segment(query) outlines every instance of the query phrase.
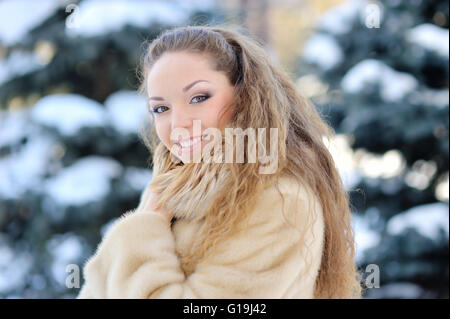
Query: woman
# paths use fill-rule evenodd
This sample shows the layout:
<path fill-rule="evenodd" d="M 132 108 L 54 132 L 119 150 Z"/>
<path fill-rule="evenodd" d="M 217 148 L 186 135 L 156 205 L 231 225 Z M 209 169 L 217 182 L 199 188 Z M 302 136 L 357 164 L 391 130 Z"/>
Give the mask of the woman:
<path fill-rule="evenodd" d="M 360 275 L 354 262 L 354 243 L 348 199 L 330 154 L 322 140 L 323 135 L 329 137 L 332 131 L 322 120 L 313 106 L 297 92 L 288 74 L 272 63 L 259 43 L 246 33 L 229 26 L 188 26 L 165 31 L 150 44 L 143 62 L 141 90 L 147 93 L 153 122 L 151 135 L 144 131 L 141 135 L 153 154 L 153 179 L 143 193 L 137 209 L 126 213 L 113 224 L 94 254 L 86 263 L 84 269 L 85 282 L 78 298 L 361 298 Z M 265 133 L 247 134 L 243 149 L 233 148 L 233 139 L 225 129 L 268 129 Z M 267 133 L 270 133 L 271 156 L 251 161 L 252 150 L 258 134 L 258 156 L 268 149 Z M 234 160 L 234 156 L 244 158 L 244 162 Z"/>

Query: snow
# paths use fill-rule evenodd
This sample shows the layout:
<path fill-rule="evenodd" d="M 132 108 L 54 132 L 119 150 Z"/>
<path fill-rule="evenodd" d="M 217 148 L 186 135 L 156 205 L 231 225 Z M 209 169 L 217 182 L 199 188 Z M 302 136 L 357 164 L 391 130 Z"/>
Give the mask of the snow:
<path fill-rule="evenodd" d="M 118 219 L 116 216 L 115 218 L 113 218 L 103 225 L 102 226 L 100 230 L 101 237 L 103 238 L 109 230 Z"/>
<path fill-rule="evenodd" d="M 180 25 L 184 23 L 192 11 L 198 9 L 211 9 L 215 1 L 152 1 L 130 0 L 86 0 L 81 2 L 78 6 L 73 26 L 66 28 L 66 33 L 70 36 L 97 36 L 122 29 L 126 25 L 131 25 L 139 27 L 146 27 L 153 23 L 158 23 L 166 25 Z"/>
<path fill-rule="evenodd" d="M 41 63 L 36 55 L 32 53 L 21 50 L 13 50 L 11 54 L 2 60 L 0 60 L 0 85 L 14 78 L 43 68 L 46 64 Z"/>
<path fill-rule="evenodd" d="M 442 56 L 447 57 L 449 56 L 449 30 L 432 24 L 426 23 L 417 26 L 411 29 L 406 32 L 406 39 L 411 42 L 423 47 L 424 48 L 433 51 Z"/>
<path fill-rule="evenodd" d="M 125 182 L 131 186 L 134 190 L 141 192 L 144 190 L 151 180 L 152 178 L 152 170 L 150 169 L 146 169 L 135 167 L 126 167 L 125 169 L 124 178 Z"/>
<path fill-rule="evenodd" d="M 343 61 L 343 54 L 342 50 L 336 40 L 332 36 L 324 34 L 318 34 L 311 37 L 306 43 L 303 52 L 303 57 L 306 62 L 320 66 L 323 70 L 327 70 L 331 69 Z"/>
<path fill-rule="evenodd" d="M 412 104 L 421 105 L 425 105 L 433 107 L 440 109 L 448 108 L 449 104 L 449 89 L 438 89 L 422 88 L 421 90 L 417 90 L 412 93 L 409 100 Z"/>
<path fill-rule="evenodd" d="M 28 110 L 0 111 L 0 148 L 8 145 L 12 145 L 17 143 L 29 133 L 30 129 L 27 117 Z"/>
<path fill-rule="evenodd" d="M 55 259 L 67 261 L 73 260 L 81 256 L 82 252 L 82 245 L 80 239 L 76 236 L 69 234 L 65 234 L 63 238 L 61 238 L 61 235 L 57 235 L 51 239 L 48 243 L 48 249 Z"/>
<path fill-rule="evenodd" d="M 350 191 L 360 183 L 362 179 L 362 177 L 359 171 L 355 169 L 356 170 L 348 171 L 339 171 L 340 177 L 343 183 L 345 190 Z"/>
<path fill-rule="evenodd" d="M 364 13 L 363 8 L 365 8 L 368 3 L 367 1 L 357 0 L 353 0 L 351 1 L 347 1 L 341 4 L 335 6 L 325 12 L 321 17 L 318 24 L 318 28 L 329 33 L 334 34 L 345 34 L 352 30 L 353 23 L 359 15 L 362 20 L 362 16 Z"/>
<path fill-rule="evenodd" d="M 56 128 L 63 136 L 74 136 L 84 127 L 102 127 L 109 123 L 121 134 L 137 134 L 147 114 L 147 108 L 145 98 L 134 91 L 121 90 L 113 93 L 106 99 L 104 105 L 80 95 L 74 94 L 56 94 L 45 97 L 38 101 L 32 110 L 31 119 L 39 124 Z"/>
<path fill-rule="evenodd" d="M 115 92 L 108 97 L 104 102 L 107 112 L 107 118 L 115 129 L 123 135 L 130 134 L 137 134 L 139 129 L 143 122 L 143 120 L 147 115 L 147 106 L 145 98 L 137 93 L 136 91 L 128 91 L 124 90 Z"/>
<path fill-rule="evenodd" d="M 338 170 L 341 179 L 343 183 L 344 187 L 347 191 L 352 189 L 361 181 L 362 177 L 356 166 L 355 156 L 354 152 L 350 146 L 352 137 L 350 135 L 340 134 L 336 134 L 333 138 L 329 140 L 323 137 L 323 140 L 328 149 L 332 156 Z"/>
<path fill-rule="evenodd" d="M 57 175 L 47 180 L 43 186 L 48 195 L 59 204 L 64 206 L 75 205 L 77 206 L 101 200 L 110 193 L 110 185 L 111 179 L 120 175 L 122 171 L 121 164 L 111 158 L 92 155 L 80 159 L 70 166 L 65 168 Z"/>
<path fill-rule="evenodd" d="M 17 152 L 4 157 L 0 159 L 0 198 L 19 198 L 23 195 L 25 191 L 33 189 L 39 189 L 42 181 L 43 177 L 49 168 L 48 164 L 51 158 L 52 150 L 56 143 L 53 138 L 45 134 L 41 134 L 36 130 L 34 134 L 30 134 L 28 142 Z"/>
<path fill-rule="evenodd" d="M 367 59 L 360 62 L 351 68 L 342 79 L 341 84 L 342 88 L 348 93 L 357 94 L 368 85 L 380 84 L 380 94 L 383 99 L 388 102 L 394 102 L 399 101 L 418 87 L 418 82 L 416 78 L 407 73 L 398 72 L 382 62 L 374 59 Z"/>
<path fill-rule="evenodd" d="M 104 107 L 99 103 L 81 95 L 73 94 L 55 94 L 44 97 L 37 102 L 33 108 L 32 113 L 32 119 L 39 124 L 51 127 L 55 127 L 62 135 L 69 136 L 74 136 L 82 127 L 102 127 L 105 123 L 106 117 Z"/>
<path fill-rule="evenodd" d="M 0 158 L 0 198 L 16 199 L 22 197 L 27 190 L 37 190 L 41 188 L 45 174 L 54 173 L 57 162 L 53 162 L 57 149 L 63 147 L 56 140 L 37 125 L 44 125 L 56 128 L 64 136 L 75 136 L 82 127 L 97 126 L 102 126 L 109 122 L 122 134 L 136 134 L 146 113 L 145 100 L 135 91 L 120 91 L 111 95 L 105 102 L 106 108 L 101 104 L 81 96 L 73 94 L 58 94 L 47 96 L 38 101 L 32 110 L 0 111 L 0 147 L 12 146 L 12 152 Z M 111 159 L 90 157 L 67 168 L 47 181 L 47 190 L 52 197 L 56 198 L 56 203 L 66 203 L 78 205 L 101 198 L 109 192 L 109 179 L 116 176 L 121 172 L 121 165 Z M 146 182 L 151 179 L 151 170 L 128 168 L 126 172 L 125 178 L 133 189 L 140 191 L 146 186 Z M 48 209 L 53 205 L 46 199 L 44 207 Z M 27 142 L 21 146 L 20 142 L 23 138 L 27 138 Z"/>
<path fill-rule="evenodd" d="M 182 11 L 187 11 L 191 12 L 199 10 L 204 11 L 208 11 L 215 10 L 216 8 L 216 1 L 214 0 L 192 0 L 188 1 L 182 0 L 175 0 L 176 5 L 181 8 Z"/>
<path fill-rule="evenodd" d="M 0 2 L 0 43 L 9 46 L 15 44 L 23 39 L 28 33 L 31 30 L 54 13 L 61 4 L 61 1 L 49 0 L 29 1 L 31 0 L 4 0 Z"/>
<path fill-rule="evenodd" d="M 400 234 L 408 228 L 413 228 L 423 236 L 435 240 L 439 240 L 439 233 L 442 228 L 445 232 L 448 239 L 449 235 L 449 208 L 448 204 L 439 202 L 430 204 L 420 205 L 412 208 L 391 218 L 386 225 L 388 233 L 395 235 Z"/>
<path fill-rule="evenodd" d="M 31 280 L 31 286 L 33 289 L 34 290 L 41 290 L 45 289 L 47 285 L 45 277 L 43 275 L 39 275 L 35 274 L 37 275 L 32 275 Z"/>
<path fill-rule="evenodd" d="M 123 28 L 126 24 L 142 27 L 148 26 L 154 22 L 172 25 L 182 25 L 194 10 L 213 10 L 215 6 L 215 0 L 201 0 L 185 1 L 181 0 L 171 1 L 113 0 L 85 0 L 76 5 L 75 10 L 67 11 L 68 17 L 66 24 L 66 33 L 71 36 L 91 36 L 100 35 Z M 1 0 L 0 5 L 0 43 L 7 46 L 16 44 L 25 38 L 30 31 L 52 15 L 61 7 L 72 3 L 68 0 L 41 0 L 37 1 L 25 0 Z"/>
<path fill-rule="evenodd" d="M 381 240 L 380 234 L 374 230 L 372 230 L 370 226 L 369 219 L 367 216 L 361 216 L 354 214 L 352 216 L 352 228 L 354 229 L 356 246 L 356 251 L 355 258 L 358 263 L 361 263 L 364 255 L 364 251 L 373 247 L 379 244 Z"/>
<path fill-rule="evenodd" d="M 77 261 L 83 253 L 83 245 L 81 240 L 79 237 L 69 233 L 69 234 L 60 235 L 56 235 L 51 238 L 47 244 L 47 249 L 52 256 L 51 271 L 53 277 L 59 284 L 64 285 L 67 277 L 69 273 L 65 271 L 67 266 Z"/>
<path fill-rule="evenodd" d="M 16 254 L 13 249 L 3 244 L 0 244 L 0 293 L 6 293 L 11 290 L 15 289 L 19 287 L 25 283 L 25 279 L 31 269 L 33 261 L 31 257 L 28 253 L 22 253 Z"/>

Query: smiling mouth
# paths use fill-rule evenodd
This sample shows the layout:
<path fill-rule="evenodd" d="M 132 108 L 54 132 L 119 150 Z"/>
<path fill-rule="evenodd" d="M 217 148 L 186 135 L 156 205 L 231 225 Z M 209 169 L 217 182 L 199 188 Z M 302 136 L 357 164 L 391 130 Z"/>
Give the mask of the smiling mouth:
<path fill-rule="evenodd" d="M 180 141 L 174 144 L 181 148 L 182 151 L 188 151 L 193 149 L 200 144 L 201 144 L 201 141 L 205 140 L 207 136 L 206 134 L 199 137 L 195 137 L 190 139 L 186 139 L 182 141 Z"/>

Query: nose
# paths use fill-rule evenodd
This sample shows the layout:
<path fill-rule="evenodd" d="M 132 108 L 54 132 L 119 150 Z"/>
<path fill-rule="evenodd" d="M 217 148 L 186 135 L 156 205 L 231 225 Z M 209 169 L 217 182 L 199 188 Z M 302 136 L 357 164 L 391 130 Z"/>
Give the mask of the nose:
<path fill-rule="evenodd" d="M 172 125 L 171 129 L 173 130 L 177 128 L 184 128 L 189 130 L 189 132 L 193 122 L 193 120 L 187 111 L 182 107 L 178 107 L 174 106 L 172 110 L 171 125 Z"/>

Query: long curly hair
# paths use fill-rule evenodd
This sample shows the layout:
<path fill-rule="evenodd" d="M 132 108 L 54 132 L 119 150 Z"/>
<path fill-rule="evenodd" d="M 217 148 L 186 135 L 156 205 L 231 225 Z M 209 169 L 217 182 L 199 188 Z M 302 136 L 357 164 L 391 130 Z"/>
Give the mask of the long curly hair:
<path fill-rule="evenodd" d="M 351 214 L 348 195 L 345 190 L 331 155 L 324 143 L 325 137 L 329 140 L 336 133 L 321 117 L 313 105 L 297 91 L 289 74 L 271 61 L 262 44 L 244 28 L 237 25 L 186 26 L 165 30 L 153 41 L 146 43 L 139 74 L 141 81 L 140 92 L 146 93 L 147 76 L 153 65 L 166 52 L 185 52 L 202 54 L 210 61 L 213 69 L 225 73 L 235 90 L 235 107 L 229 127 L 244 128 L 278 128 L 278 169 L 272 174 L 259 174 L 260 163 L 189 163 L 185 165 L 175 162 L 167 148 L 159 139 L 152 124 L 140 132 L 140 136 L 152 154 L 153 168 L 153 178 L 150 184 L 151 189 L 159 194 L 159 204 L 170 210 L 197 211 L 206 211 L 201 230 L 191 250 L 178 252 L 183 265 L 190 269 L 221 240 L 232 233 L 236 225 L 248 215 L 262 189 L 286 174 L 307 185 L 319 199 L 322 206 L 325 224 L 324 245 L 321 264 L 315 285 L 314 298 L 361 298 L 362 291 L 361 280 L 362 276 L 354 260 L 355 252 L 354 233 L 351 224 Z"/>

